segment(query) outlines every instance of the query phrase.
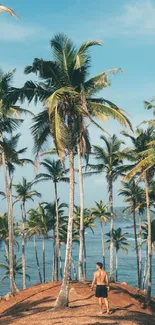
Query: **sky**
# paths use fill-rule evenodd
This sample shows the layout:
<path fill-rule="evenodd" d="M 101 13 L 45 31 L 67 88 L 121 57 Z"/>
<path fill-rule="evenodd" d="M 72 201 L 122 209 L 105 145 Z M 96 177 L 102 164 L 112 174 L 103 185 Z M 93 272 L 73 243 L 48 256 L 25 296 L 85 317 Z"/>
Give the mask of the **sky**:
<path fill-rule="evenodd" d="M 154 62 L 155 46 L 155 0 L 95 0 L 82 0 L 84 1 L 61 0 L 53 1 L 49 0 L 39 1 L 3 0 L 3 4 L 11 8 L 20 16 L 20 21 L 7 14 L 0 14 L 0 68 L 6 72 L 16 68 L 16 72 L 14 80 L 14 86 L 22 86 L 25 81 L 31 79 L 35 80 L 35 76 L 27 75 L 23 75 L 24 67 L 31 64 L 35 57 L 51 60 L 52 56 L 50 46 L 50 39 L 57 33 L 63 33 L 72 38 L 78 48 L 83 41 L 95 39 L 103 41 L 103 47 L 97 47 L 91 50 L 92 58 L 91 76 L 112 68 L 122 68 L 124 72 L 111 77 L 111 86 L 103 91 L 100 95 L 112 101 L 120 107 L 126 110 L 134 127 L 138 125 L 143 121 L 152 117 L 152 113 L 144 110 L 144 100 L 151 100 L 155 95 L 155 66 Z M 106 203 L 108 201 L 107 186 L 104 175 L 85 180 L 85 206 L 91 206 L 101 199 Z M 33 144 L 29 128 L 31 124 L 31 120 L 27 117 L 20 131 L 22 135 L 20 142 L 20 147 L 28 146 L 28 155 L 32 158 L 32 148 Z M 39 186 L 39 190 L 43 192 L 43 200 L 54 201 L 54 193 L 52 184 L 48 183 Z M 25 169 L 18 168 L 15 177 L 15 183 L 21 180 L 21 176 L 26 176 L 30 181 L 35 175 L 32 167 L 27 166 Z M 120 132 L 122 129 L 116 121 L 111 121 L 106 123 L 105 127 L 110 134 L 116 133 L 120 138 Z M 118 194 L 118 190 L 121 185 L 119 179 L 114 186 L 114 202 L 115 206 L 119 206 L 123 204 L 122 199 Z M 102 144 L 100 139 L 101 131 L 93 127 L 91 129 L 91 138 L 93 144 Z M 63 202 L 68 200 L 68 185 L 59 185 L 59 194 Z M 32 104 L 28 107 L 28 103 L 24 103 L 22 107 L 31 109 L 35 114 L 42 109 L 41 104 L 36 107 Z M 79 205 L 79 196 L 78 185 L 76 185 L 76 193 L 75 201 Z M 1 190 L 3 187 L 3 174 L 1 169 L 0 174 Z M 5 210 L 5 201 L 1 202 L 1 210 Z M 18 212 L 18 207 L 14 209 Z"/>

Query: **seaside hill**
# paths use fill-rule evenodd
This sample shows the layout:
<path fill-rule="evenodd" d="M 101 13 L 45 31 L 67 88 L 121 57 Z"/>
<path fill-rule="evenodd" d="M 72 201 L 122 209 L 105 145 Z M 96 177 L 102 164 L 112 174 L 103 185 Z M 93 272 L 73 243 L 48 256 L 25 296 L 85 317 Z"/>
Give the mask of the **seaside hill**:
<path fill-rule="evenodd" d="M 72 281 L 70 284 L 70 308 L 66 308 L 65 310 L 55 311 L 51 309 L 59 292 L 61 284 L 60 282 L 56 282 L 37 285 L 20 292 L 13 297 L 9 297 L 8 295 L 0 301 L 0 325 L 59 325 L 63 324 L 72 325 L 91 325 L 89 324 L 98 325 L 104 324 L 119 325 L 155 325 L 155 299 L 152 298 L 151 306 L 148 308 L 144 305 L 145 299 L 144 294 L 136 289 L 124 284 L 115 283 L 110 285 L 109 299 L 111 312 L 108 316 L 105 309 L 103 316 L 99 314 L 98 302 L 94 295 L 94 292 L 90 291 L 90 282 L 82 283 Z"/>

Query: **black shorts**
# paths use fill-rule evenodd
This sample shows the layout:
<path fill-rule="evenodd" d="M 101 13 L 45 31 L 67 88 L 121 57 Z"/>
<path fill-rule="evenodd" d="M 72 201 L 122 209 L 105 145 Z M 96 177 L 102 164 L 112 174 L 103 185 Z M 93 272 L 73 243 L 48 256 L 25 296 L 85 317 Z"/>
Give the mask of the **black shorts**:
<path fill-rule="evenodd" d="M 96 288 L 96 297 L 99 298 L 101 297 L 106 298 L 108 297 L 108 293 L 107 286 L 103 285 L 97 285 Z"/>

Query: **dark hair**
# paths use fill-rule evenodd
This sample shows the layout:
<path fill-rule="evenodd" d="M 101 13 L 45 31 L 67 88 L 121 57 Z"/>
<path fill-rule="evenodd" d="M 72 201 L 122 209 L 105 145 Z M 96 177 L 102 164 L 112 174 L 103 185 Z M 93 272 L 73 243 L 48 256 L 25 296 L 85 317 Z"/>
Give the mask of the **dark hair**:
<path fill-rule="evenodd" d="M 101 270 L 103 266 L 103 264 L 101 262 L 97 262 L 96 264 L 100 267 Z"/>

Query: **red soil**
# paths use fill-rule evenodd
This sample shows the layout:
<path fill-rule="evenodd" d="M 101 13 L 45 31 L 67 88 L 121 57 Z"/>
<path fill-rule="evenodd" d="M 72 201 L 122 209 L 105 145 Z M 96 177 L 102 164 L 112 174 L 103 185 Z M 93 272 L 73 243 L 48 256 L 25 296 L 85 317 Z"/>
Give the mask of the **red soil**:
<path fill-rule="evenodd" d="M 70 308 L 60 311 L 55 311 L 51 309 L 59 292 L 61 283 L 49 283 L 42 285 L 38 285 L 20 292 L 13 297 L 11 297 L 8 301 L 0 300 L 0 325 L 11 325 L 57 325 L 65 324 L 69 325 L 73 324 L 78 325 L 90 324 L 99 325 L 103 324 L 139 325 L 155 325 L 155 300 L 152 300 L 151 308 L 143 309 L 142 305 L 144 301 L 144 296 L 138 290 L 123 284 L 111 284 L 110 287 L 109 298 L 111 314 L 107 316 L 106 311 L 101 317 L 99 314 L 98 302 L 94 295 L 94 292 L 90 291 L 90 287 L 88 282 L 84 284 L 76 282 L 70 283 L 70 288 L 75 288 L 70 291 Z"/>

